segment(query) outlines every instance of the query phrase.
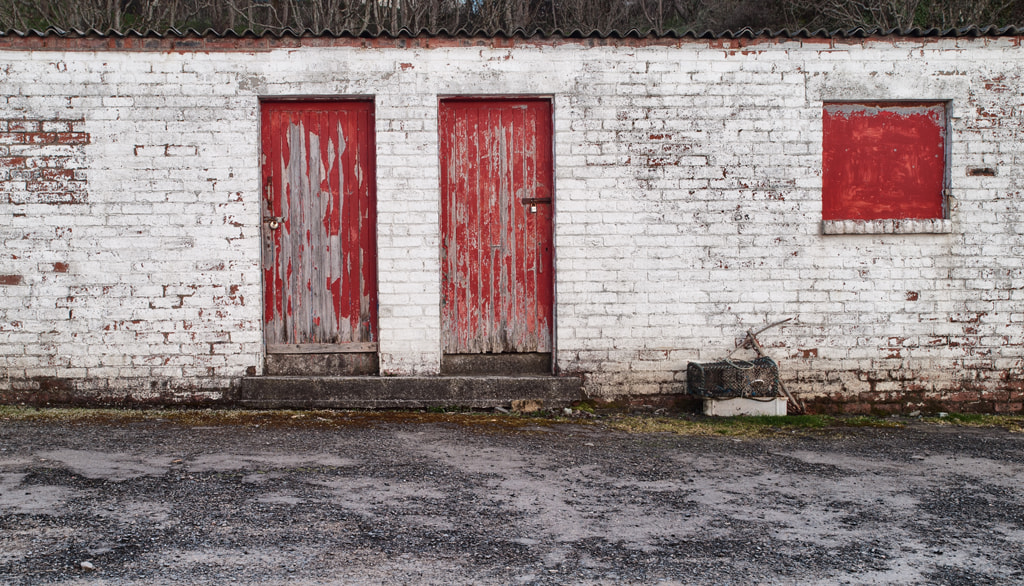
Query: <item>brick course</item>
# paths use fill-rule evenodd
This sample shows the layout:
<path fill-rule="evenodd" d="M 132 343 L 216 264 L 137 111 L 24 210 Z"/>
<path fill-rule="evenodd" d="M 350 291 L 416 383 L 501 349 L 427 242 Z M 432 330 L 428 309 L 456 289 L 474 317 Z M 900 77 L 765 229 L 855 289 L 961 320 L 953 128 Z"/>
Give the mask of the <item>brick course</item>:
<path fill-rule="evenodd" d="M 265 97 L 371 97 L 375 100 L 381 369 L 385 375 L 437 373 L 440 364 L 438 98 L 456 95 L 550 95 L 555 108 L 556 359 L 560 372 L 584 375 L 588 392 L 601 397 L 681 392 L 687 362 L 719 360 L 749 328 L 790 316 L 795 320 L 762 336 L 790 389 L 812 399 L 819 410 L 905 410 L 934 405 L 1020 412 L 1024 359 L 1024 196 L 1024 98 L 1018 90 L 1024 70 L 1019 38 L 880 38 L 853 40 L 492 40 L 382 39 L 118 40 L 0 39 L 5 74 L 0 89 L 0 395 L 22 401 L 49 397 L 166 402 L 204 402 L 225 399 L 240 376 L 262 371 L 259 217 L 259 99 Z M 905 100 L 949 101 L 949 228 L 916 233 L 821 234 L 821 116 L 824 101 Z"/>

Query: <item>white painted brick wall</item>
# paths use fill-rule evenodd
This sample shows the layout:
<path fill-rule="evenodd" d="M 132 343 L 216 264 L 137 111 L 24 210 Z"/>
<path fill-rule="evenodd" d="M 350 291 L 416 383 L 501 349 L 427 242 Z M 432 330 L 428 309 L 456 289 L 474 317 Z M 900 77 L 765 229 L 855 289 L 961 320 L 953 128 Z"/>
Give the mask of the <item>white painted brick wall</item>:
<path fill-rule="evenodd" d="M 6 50 L 0 59 L 0 120 L 83 121 L 88 201 L 76 204 L 15 203 L 26 191 L 0 192 L 0 308 L 0 390 L 46 389 L 51 378 L 83 393 L 99 390 L 165 400 L 194 396 L 215 398 L 241 376 L 262 370 L 259 220 L 259 98 L 264 97 L 374 97 L 376 122 L 381 370 L 386 375 L 436 373 L 440 366 L 438 99 L 458 95 L 536 95 L 552 97 L 555 117 L 557 362 L 563 372 L 585 374 L 588 392 L 604 396 L 682 391 L 687 362 L 719 360 L 747 328 L 790 316 L 796 320 L 762 335 L 790 387 L 804 394 L 894 402 L 888 391 L 1008 392 L 1021 382 L 1024 357 L 1024 195 L 1024 99 L 1020 91 L 1024 62 L 1018 39 L 960 38 L 815 42 L 765 41 L 737 50 L 735 41 L 587 47 L 587 42 L 519 42 L 515 48 L 435 42 L 435 48 L 348 46 L 241 51 Z M 821 116 L 823 100 L 950 100 L 951 234 L 821 235 Z M 995 177 L 968 176 L 973 167 L 993 167 Z"/>

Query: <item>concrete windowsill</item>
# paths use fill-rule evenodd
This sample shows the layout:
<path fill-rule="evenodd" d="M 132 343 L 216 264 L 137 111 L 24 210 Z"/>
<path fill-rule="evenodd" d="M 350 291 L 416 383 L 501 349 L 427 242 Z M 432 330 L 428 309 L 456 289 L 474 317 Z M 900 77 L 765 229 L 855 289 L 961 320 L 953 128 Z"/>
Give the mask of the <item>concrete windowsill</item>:
<path fill-rule="evenodd" d="M 822 235 L 877 234 L 947 234 L 953 232 L 952 220 L 947 219 L 890 219 L 885 220 L 830 220 L 822 221 Z"/>

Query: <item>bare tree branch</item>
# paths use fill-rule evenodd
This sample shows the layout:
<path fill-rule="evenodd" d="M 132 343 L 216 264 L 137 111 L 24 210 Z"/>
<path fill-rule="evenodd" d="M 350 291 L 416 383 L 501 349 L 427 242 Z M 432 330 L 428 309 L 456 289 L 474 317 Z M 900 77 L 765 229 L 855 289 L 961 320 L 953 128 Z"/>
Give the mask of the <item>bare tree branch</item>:
<path fill-rule="evenodd" d="M 0 29 L 21 31 L 54 27 L 65 30 L 165 30 L 169 28 L 212 29 L 219 32 L 248 29 L 281 31 L 287 29 L 371 31 L 435 30 L 483 29 L 489 31 L 518 29 L 627 31 L 634 28 L 644 31 L 754 29 L 824 29 L 937 27 L 942 29 L 975 25 L 1024 25 L 1024 0 L 455 0 L 0 0 Z"/>

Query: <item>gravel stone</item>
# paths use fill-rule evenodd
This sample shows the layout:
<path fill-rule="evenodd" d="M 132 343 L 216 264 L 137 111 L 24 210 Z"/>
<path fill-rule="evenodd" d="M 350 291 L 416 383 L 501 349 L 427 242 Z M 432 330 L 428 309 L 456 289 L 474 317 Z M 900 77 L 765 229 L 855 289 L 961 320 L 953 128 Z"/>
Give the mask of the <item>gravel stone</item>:
<path fill-rule="evenodd" d="M 302 417 L 265 425 L 224 424 L 195 427 L 164 421 L 105 423 L 3 422 L 0 433 L 0 584 L 25 585 L 82 581 L 111 584 L 310 584 L 343 583 L 404 584 L 1024 584 L 1024 434 L 911 422 L 904 428 L 850 428 L 750 439 L 624 433 L 593 425 L 538 423 L 517 428 L 429 421 L 397 422 L 384 417 L 370 425 L 312 425 Z"/>

